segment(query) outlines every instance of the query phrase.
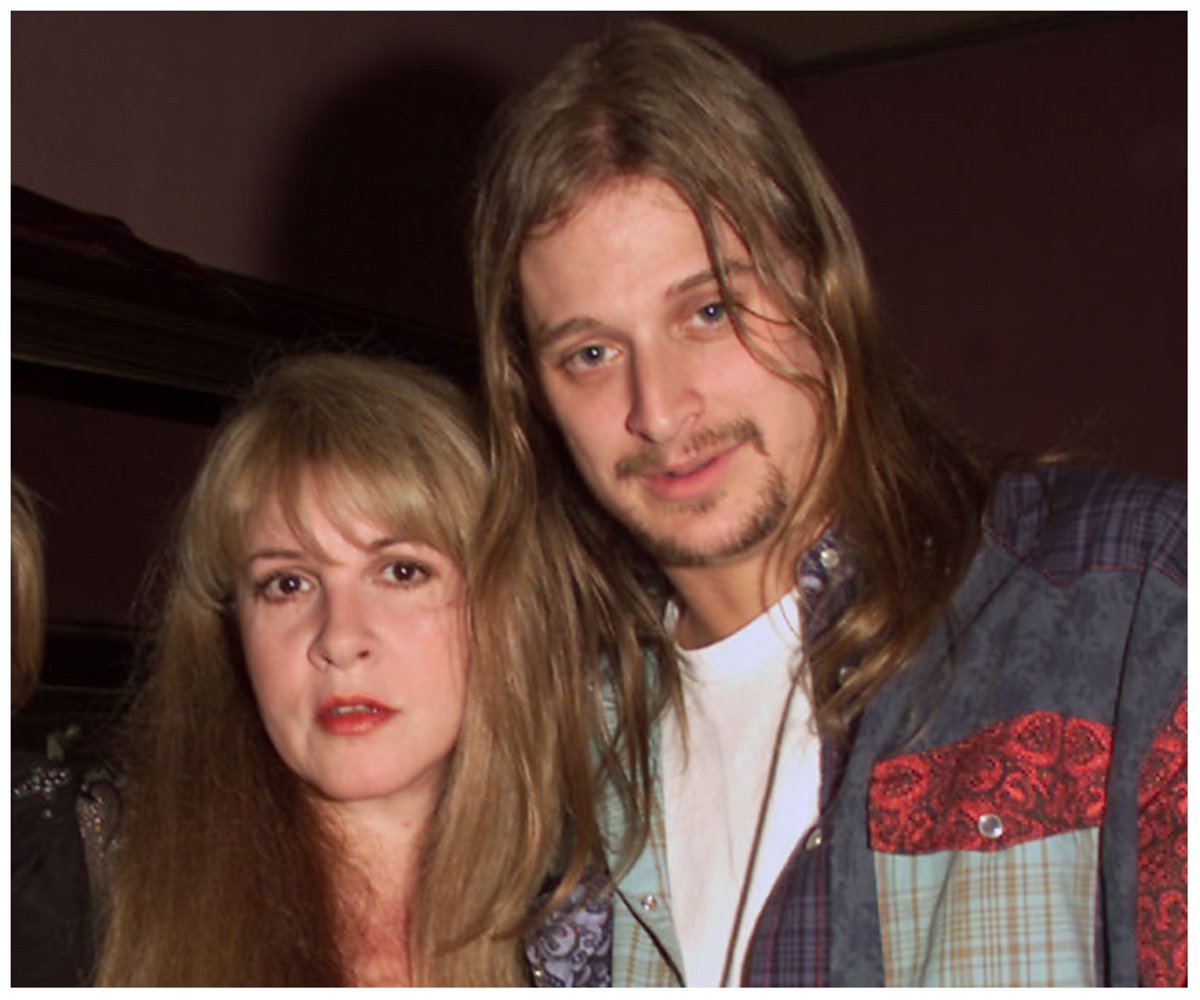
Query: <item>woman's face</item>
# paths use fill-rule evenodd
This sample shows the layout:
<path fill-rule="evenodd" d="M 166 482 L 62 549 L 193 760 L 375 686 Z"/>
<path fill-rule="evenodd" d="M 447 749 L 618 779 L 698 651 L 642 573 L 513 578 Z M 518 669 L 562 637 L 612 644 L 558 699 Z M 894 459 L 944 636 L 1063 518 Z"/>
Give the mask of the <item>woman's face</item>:
<path fill-rule="evenodd" d="M 306 477 L 297 508 L 320 548 L 307 547 L 286 523 L 276 496 L 261 504 L 249 523 L 246 557 L 237 574 L 237 616 L 245 658 L 261 716 L 277 753 L 322 798 L 339 803 L 381 802 L 417 819 L 430 813 L 444 783 L 446 768 L 462 722 L 468 657 L 464 575 L 453 559 L 431 546 L 397 537 L 368 519 L 353 519 L 344 535 L 325 515 L 311 477 Z"/>

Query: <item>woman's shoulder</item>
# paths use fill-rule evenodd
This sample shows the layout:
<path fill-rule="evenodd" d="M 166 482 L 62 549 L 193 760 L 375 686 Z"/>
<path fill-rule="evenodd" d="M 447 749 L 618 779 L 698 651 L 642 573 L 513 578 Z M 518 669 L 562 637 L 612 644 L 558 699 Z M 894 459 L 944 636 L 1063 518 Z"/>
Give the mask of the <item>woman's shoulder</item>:
<path fill-rule="evenodd" d="M 91 893 L 97 899 L 107 892 L 111 862 L 111 850 L 117 838 L 120 813 L 120 798 L 116 776 L 101 764 L 85 770 L 80 777 L 75 814 L 83 845 Z"/>
<path fill-rule="evenodd" d="M 12 752 L 11 845 L 12 985 L 84 985 L 91 962 L 92 930 L 92 901 L 100 890 L 105 855 L 115 833 L 118 797 L 114 779 L 103 767 L 81 768 L 22 751 Z"/>
<path fill-rule="evenodd" d="M 526 955 L 536 985 L 559 987 L 602 987 L 611 985 L 611 964 L 613 912 L 610 880 L 605 872 L 594 868 L 588 872 L 525 940 Z"/>

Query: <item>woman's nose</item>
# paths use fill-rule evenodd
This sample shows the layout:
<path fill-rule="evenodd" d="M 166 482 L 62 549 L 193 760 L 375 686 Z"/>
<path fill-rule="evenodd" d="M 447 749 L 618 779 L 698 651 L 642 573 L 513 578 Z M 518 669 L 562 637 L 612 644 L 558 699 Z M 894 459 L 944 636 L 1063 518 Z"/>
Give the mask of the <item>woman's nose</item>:
<path fill-rule="evenodd" d="M 330 666 L 345 669 L 371 656 L 373 641 L 373 635 L 363 601 L 352 589 L 343 591 L 327 589 L 323 594 L 320 618 L 309 651 L 310 662 L 323 669 Z"/>

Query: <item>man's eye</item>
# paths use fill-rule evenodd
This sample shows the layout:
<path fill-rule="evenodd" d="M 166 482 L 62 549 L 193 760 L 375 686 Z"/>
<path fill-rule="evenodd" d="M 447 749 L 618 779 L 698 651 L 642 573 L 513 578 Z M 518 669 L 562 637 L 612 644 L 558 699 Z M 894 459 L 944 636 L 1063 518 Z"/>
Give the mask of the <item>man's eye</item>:
<path fill-rule="evenodd" d="M 414 561 L 404 560 L 391 563 L 384 567 L 383 574 L 386 580 L 390 583 L 402 586 L 416 586 L 428 580 L 432 575 L 432 571 L 425 565 Z"/>
<path fill-rule="evenodd" d="M 598 344 L 589 344 L 571 353 L 566 360 L 568 365 L 586 368 L 598 367 L 610 358 L 610 351 L 605 346 Z"/>
<path fill-rule="evenodd" d="M 725 304 L 718 300 L 704 305 L 697 311 L 696 316 L 700 321 L 709 325 L 714 325 L 724 320 L 727 314 L 727 310 Z"/>
<path fill-rule="evenodd" d="M 260 580 L 255 588 L 257 595 L 269 601 L 285 601 L 297 595 L 308 592 L 312 588 L 312 584 L 302 576 L 292 573 L 277 573 Z"/>
<path fill-rule="evenodd" d="M 622 351 L 619 347 L 609 344 L 592 342 L 568 351 L 562 356 L 560 366 L 568 375 L 583 375 L 599 369 L 604 369 L 620 362 Z"/>

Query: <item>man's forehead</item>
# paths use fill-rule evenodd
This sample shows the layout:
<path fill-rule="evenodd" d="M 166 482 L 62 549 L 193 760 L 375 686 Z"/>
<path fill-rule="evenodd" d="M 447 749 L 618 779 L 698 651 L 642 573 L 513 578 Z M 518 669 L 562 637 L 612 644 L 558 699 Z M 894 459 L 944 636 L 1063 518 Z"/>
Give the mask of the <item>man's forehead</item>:
<path fill-rule="evenodd" d="M 521 246 L 522 254 L 529 243 L 553 235 L 597 203 L 622 194 L 637 191 L 649 191 L 654 201 L 661 206 L 689 212 L 700 229 L 700 223 L 693 208 L 675 184 L 652 174 L 634 173 L 622 173 L 605 176 L 588 184 L 570 196 L 558 207 L 547 213 L 529 226 Z"/>
<path fill-rule="evenodd" d="M 704 247 L 705 268 L 685 269 L 672 283 L 677 286 L 692 285 L 709 280 L 716 269 L 722 268 L 728 276 L 752 268 L 753 255 L 739 233 L 720 206 L 714 203 L 707 210 L 711 212 L 711 228 L 717 245 L 711 247 L 705 234 L 706 227 L 694 208 L 670 182 L 654 176 L 636 174 L 615 176 L 589 186 L 562 210 L 530 226 L 520 245 L 516 260 L 516 283 L 519 288 L 523 282 L 526 262 L 543 249 L 545 240 L 552 240 L 568 227 L 591 224 L 591 233 L 602 238 L 608 229 L 618 229 L 630 219 L 636 219 L 648 211 L 657 211 L 676 216 L 684 227 L 693 230 L 697 246 Z M 585 248 L 584 258 L 591 256 L 592 244 Z M 638 233 L 638 243 L 644 243 L 647 234 Z"/>

